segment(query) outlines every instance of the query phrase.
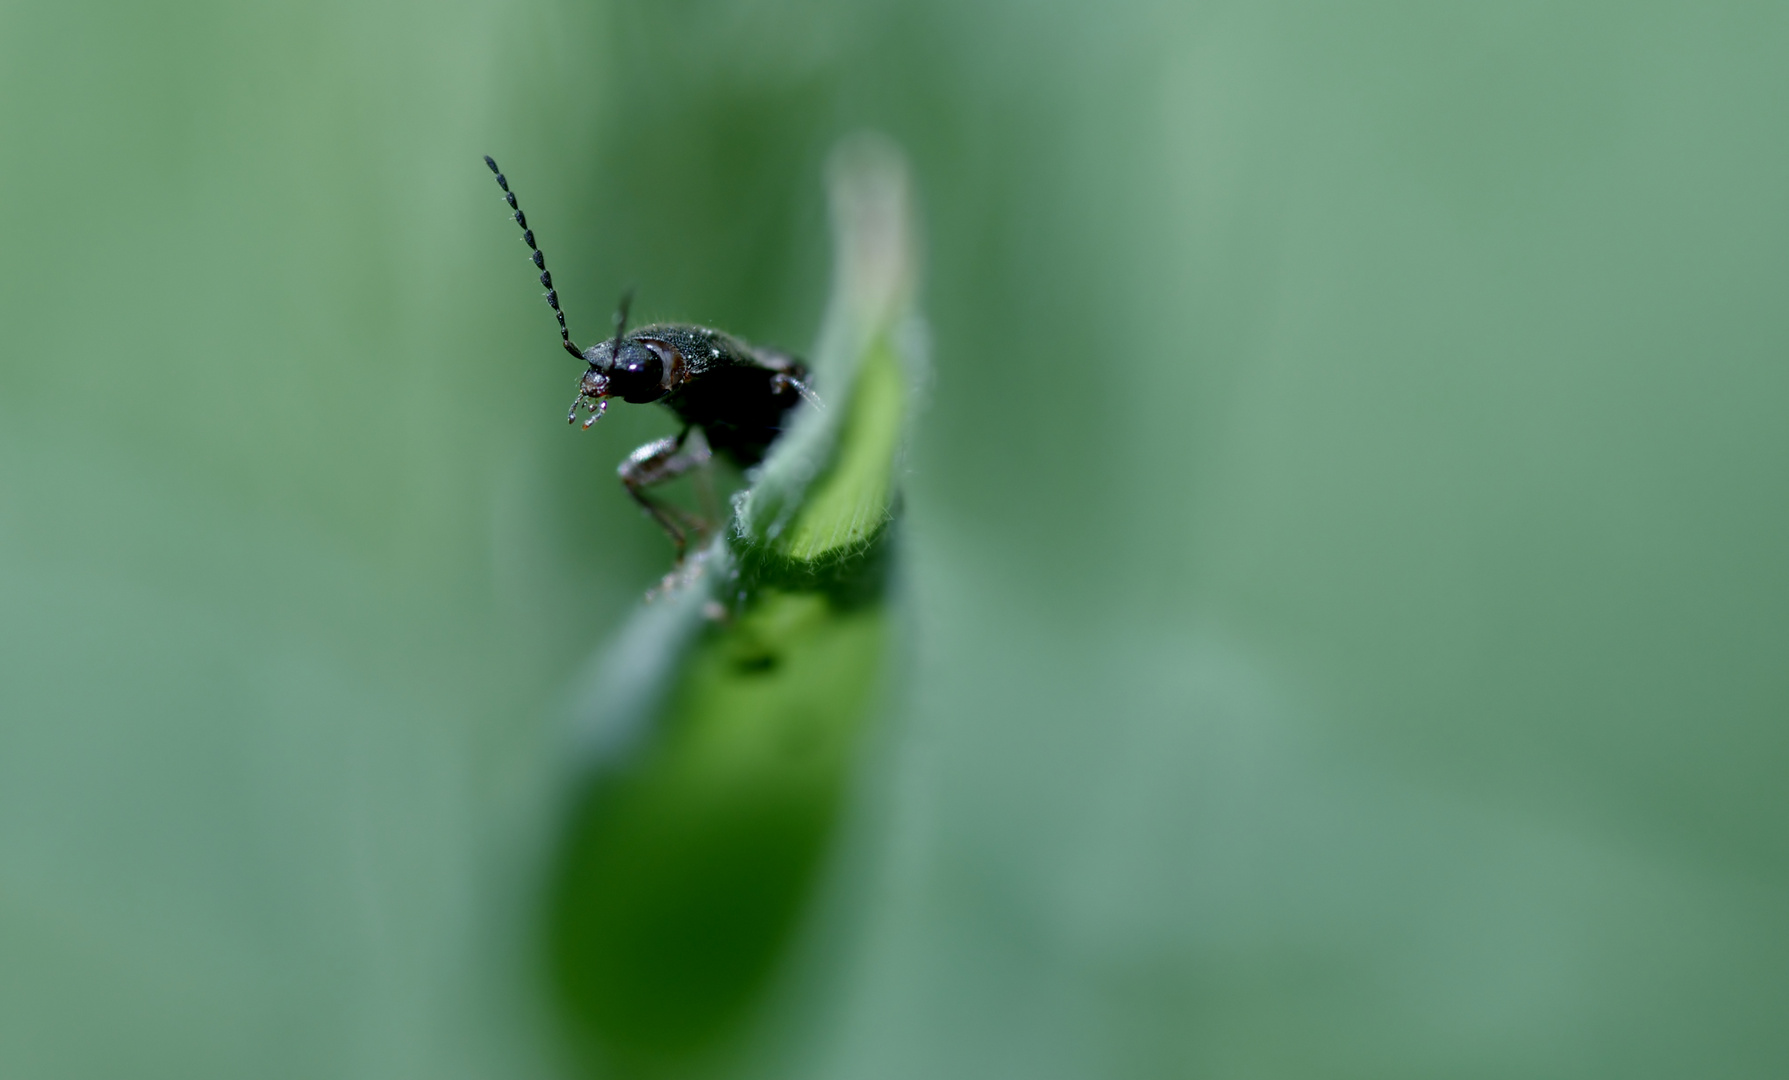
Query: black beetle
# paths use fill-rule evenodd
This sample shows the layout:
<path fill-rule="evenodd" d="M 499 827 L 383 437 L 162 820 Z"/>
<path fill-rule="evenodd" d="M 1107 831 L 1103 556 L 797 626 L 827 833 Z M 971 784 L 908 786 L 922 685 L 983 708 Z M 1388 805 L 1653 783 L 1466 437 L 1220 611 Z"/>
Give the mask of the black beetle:
<path fill-rule="evenodd" d="M 560 329 L 564 349 L 587 364 L 567 421 L 575 423 L 579 407 L 587 410 L 586 430 L 604 413 L 611 397 L 633 404 L 660 402 L 671 408 L 684 423 L 680 433 L 639 446 L 617 469 L 625 489 L 670 536 L 681 561 L 692 536 L 710 525 L 650 496 L 645 490 L 705 464 L 712 452 L 720 452 L 744 468 L 759 463 L 785 425 L 789 412 L 805 398 L 818 402 L 806 384 L 807 370 L 800 360 L 787 353 L 749 344 L 731 335 L 698 325 L 663 323 L 625 330 L 631 294 L 624 296 L 616 314 L 614 337 L 582 350 L 572 340 L 542 253 L 509 185 L 492 157 L 483 160 L 494 174 L 526 242 Z M 703 435 L 699 445 L 692 445 L 689 436 L 697 428 Z"/>

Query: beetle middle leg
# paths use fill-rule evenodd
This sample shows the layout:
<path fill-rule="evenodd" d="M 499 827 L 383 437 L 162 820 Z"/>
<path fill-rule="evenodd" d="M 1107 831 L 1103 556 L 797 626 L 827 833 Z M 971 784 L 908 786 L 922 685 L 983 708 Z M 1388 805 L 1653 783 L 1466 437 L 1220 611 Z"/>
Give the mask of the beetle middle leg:
<path fill-rule="evenodd" d="M 695 442 L 687 446 L 692 429 L 686 426 L 678 435 L 653 441 L 638 448 L 626 458 L 618 468 L 618 474 L 629 495 L 668 533 L 676 548 L 676 557 L 680 562 L 686 553 L 690 536 L 707 531 L 711 523 L 648 494 L 646 489 L 668 481 L 707 464 L 712 455 L 705 441 L 698 436 Z"/>

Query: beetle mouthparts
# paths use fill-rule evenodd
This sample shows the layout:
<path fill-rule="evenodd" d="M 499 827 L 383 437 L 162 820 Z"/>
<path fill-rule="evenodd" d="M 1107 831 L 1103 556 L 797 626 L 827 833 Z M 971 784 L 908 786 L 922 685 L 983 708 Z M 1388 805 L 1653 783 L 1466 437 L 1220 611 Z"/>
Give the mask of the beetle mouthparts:
<path fill-rule="evenodd" d="M 593 367 L 580 378 L 577 396 L 568 415 L 568 423 L 576 423 L 576 413 L 581 406 L 592 413 L 582 426 L 587 429 L 606 412 L 609 381 L 607 377 Z"/>
<path fill-rule="evenodd" d="M 606 395 L 581 392 L 575 400 L 568 414 L 568 423 L 576 423 L 578 408 L 583 407 L 591 414 L 581 427 L 587 429 L 606 412 L 607 402 Z"/>
<path fill-rule="evenodd" d="M 606 412 L 607 404 L 607 397 L 595 399 L 596 404 L 591 410 L 591 415 L 587 418 L 582 426 L 582 430 L 586 430 L 593 424 Z"/>

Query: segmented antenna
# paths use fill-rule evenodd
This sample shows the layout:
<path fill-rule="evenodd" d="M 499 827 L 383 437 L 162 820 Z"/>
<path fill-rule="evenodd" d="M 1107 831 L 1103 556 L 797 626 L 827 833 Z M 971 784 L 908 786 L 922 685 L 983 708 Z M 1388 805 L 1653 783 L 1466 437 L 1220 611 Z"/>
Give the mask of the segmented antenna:
<path fill-rule="evenodd" d="M 492 157 L 485 154 L 484 161 L 495 176 L 516 223 L 522 228 L 524 241 L 531 249 L 531 260 L 540 272 L 539 279 L 541 285 L 547 289 L 546 300 L 556 316 L 561 334 L 563 347 L 576 358 L 584 360 L 583 352 L 571 341 L 564 313 L 560 307 L 550 273 L 545 267 L 544 254 L 537 245 L 532 231 L 528 226 L 524 213 L 519 208 L 516 197 L 510 189 L 505 177 Z"/>
<path fill-rule="evenodd" d="M 624 335 L 635 287 L 629 285 L 621 296 L 614 319 L 615 331 L 610 357 L 618 355 L 619 346 Z"/>

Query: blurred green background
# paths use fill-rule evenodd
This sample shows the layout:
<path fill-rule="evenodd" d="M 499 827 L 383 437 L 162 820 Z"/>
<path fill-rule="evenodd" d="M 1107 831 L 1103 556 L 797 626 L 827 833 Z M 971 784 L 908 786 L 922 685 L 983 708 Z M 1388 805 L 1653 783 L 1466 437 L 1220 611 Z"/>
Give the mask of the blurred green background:
<path fill-rule="evenodd" d="M 1770 3 L 1020 3 L 1015 0 L 136 4 L 0 4 L 0 1075 L 8 1077 L 559 1077 L 565 1068 L 531 972 L 527 929 L 556 729 L 577 671 L 667 565 L 668 545 L 611 478 L 623 453 L 672 426 L 662 411 L 621 408 L 583 436 L 562 423 L 576 381 L 479 154 L 494 153 L 522 195 L 579 336 L 599 336 L 621 286 L 638 282 L 638 311 L 806 349 L 825 298 L 827 246 L 819 166 L 838 135 L 874 126 L 909 148 L 926 211 L 935 378 L 907 483 L 911 641 L 903 703 L 863 765 L 854 817 L 807 946 L 829 974 L 775 1008 L 742 1074 L 787 1077 L 1751 1077 L 1789 1074 L 1789 557 L 1789 7 Z"/>

